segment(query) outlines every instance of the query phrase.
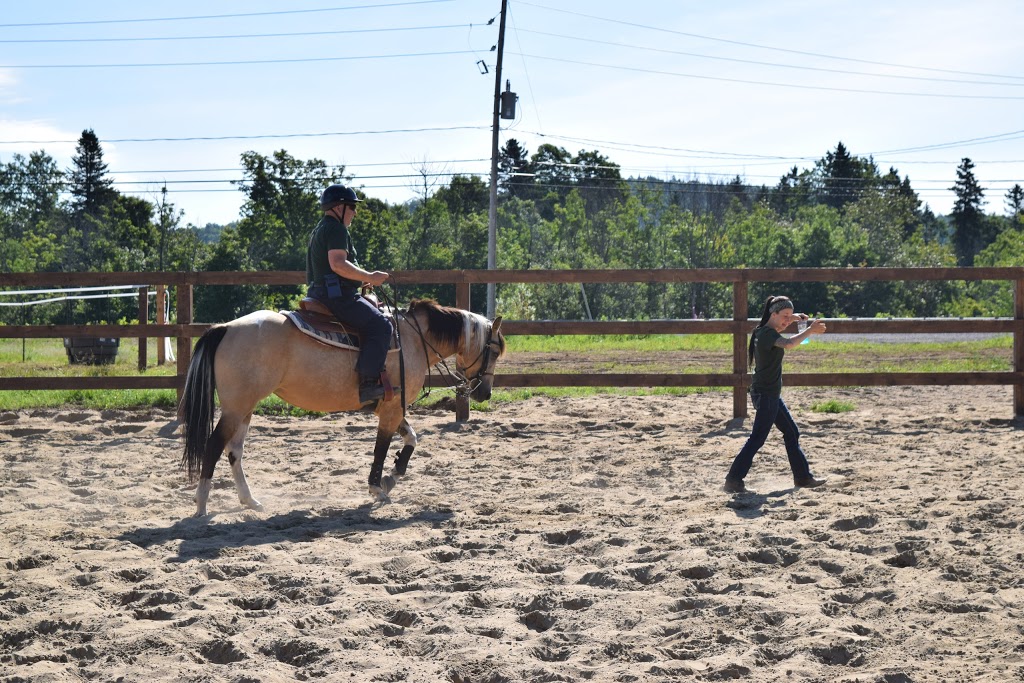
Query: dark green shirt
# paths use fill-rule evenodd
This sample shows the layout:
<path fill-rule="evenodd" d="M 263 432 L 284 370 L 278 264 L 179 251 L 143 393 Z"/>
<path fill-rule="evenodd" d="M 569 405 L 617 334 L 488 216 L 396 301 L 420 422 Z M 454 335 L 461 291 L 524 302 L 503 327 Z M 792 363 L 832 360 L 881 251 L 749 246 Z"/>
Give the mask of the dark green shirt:
<path fill-rule="evenodd" d="M 755 393 L 780 396 L 782 388 L 782 368 L 785 349 L 776 346 L 776 342 L 781 338 L 781 334 L 768 325 L 754 331 L 754 375 L 751 387 L 751 393 Z"/>
<path fill-rule="evenodd" d="M 331 216 L 324 215 L 311 233 L 308 245 L 306 262 L 307 284 L 311 285 L 323 286 L 325 276 L 333 273 L 329 262 L 328 251 L 337 249 L 345 250 L 347 254 L 347 261 L 358 265 L 357 254 L 348 229 L 339 221 Z M 341 278 L 342 286 L 360 287 L 362 283 L 357 281 Z"/>

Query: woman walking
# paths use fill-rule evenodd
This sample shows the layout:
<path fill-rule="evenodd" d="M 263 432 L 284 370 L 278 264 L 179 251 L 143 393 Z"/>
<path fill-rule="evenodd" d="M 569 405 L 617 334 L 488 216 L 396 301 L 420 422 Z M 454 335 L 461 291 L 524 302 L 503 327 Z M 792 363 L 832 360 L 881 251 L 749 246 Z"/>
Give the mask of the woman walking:
<path fill-rule="evenodd" d="M 741 493 L 746 491 L 743 481 L 751 467 L 754 456 L 765 442 L 774 424 L 782 432 L 789 461 L 796 487 L 814 487 L 823 485 L 825 480 L 815 478 L 811 473 L 806 457 L 799 445 L 800 433 L 781 395 L 783 358 L 786 350 L 797 347 L 812 334 L 824 334 L 827 326 L 819 319 L 812 320 L 805 330 L 785 339 L 780 333 L 796 320 L 808 321 L 807 314 L 795 313 L 792 301 L 786 296 L 769 296 L 765 303 L 760 323 L 753 331 L 748 349 L 748 362 L 754 365 L 754 375 L 750 391 L 752 403 L 756 411 L 751 434 L 734 461 L 726 478 L 724 489 L 730 493 Z"/>

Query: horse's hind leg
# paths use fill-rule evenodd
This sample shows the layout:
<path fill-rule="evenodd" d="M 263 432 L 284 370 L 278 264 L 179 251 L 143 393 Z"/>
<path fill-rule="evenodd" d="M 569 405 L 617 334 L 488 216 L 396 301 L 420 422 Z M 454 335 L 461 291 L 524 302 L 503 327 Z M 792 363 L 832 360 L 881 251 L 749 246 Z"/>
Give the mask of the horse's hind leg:
<path fill-rule="evenodd" d="M 195 496 L 197 508 L 195 517 L 204 517 L 207 513 L 207 505 L 212 485 L 212 479 L 215 468 L 227 444 L 232 444 L 232 451 L 237 440 L 239 457 L 232 460 L 233 471 L 237 459 L 239 472 L 241 447 L 238 433 L 244 439 L 249 417 L 242 420 L 235 416 L 227 415 L 222 415 L 216 427 L 208 440 L 203 454 L 199 480 Z M 236 475 L 236 486 L 238 480 Z"/>
<path fill-rule="evenodd" d="M 405 475 L 410 458 L 418 442 L 417 436 L 415 432 L 409 424 L 407 420 L 403 418 L 398 430 L 403 440 L 403 448 L 395 457 L 395 462 L 392 474 L 396 481 L 400 477 Z"/>
<path fill-rule="evenodd" d="M 239 425 L 227 448 L 228 452 L 228 459 L 232 469 L 232 473 L 240 503 L 244 507 L 260 511 L 264 508 L 258 501 L 252 497 L 242 466 L 242 461 L 244 442 L 251 419 L 251 412 Z"/>
<path fill-rule="evenodd" d="M 202 457 L 199 480 L 195 495 L 196 508 L 195 517 L 204 517 L 207 513 L 207 505 L 212 485 L 212 478 L 215 467 L 224 449 L 226 425 L 223 416 L 207 441 Z"/>

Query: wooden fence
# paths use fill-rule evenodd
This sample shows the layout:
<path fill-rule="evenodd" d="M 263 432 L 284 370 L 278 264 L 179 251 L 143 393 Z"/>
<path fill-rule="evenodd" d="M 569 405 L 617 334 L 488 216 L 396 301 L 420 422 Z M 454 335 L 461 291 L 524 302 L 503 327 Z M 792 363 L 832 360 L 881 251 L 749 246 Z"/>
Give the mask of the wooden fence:
<path fill-rule="evenodd" d="M 733 313 L 732 319 L 623 321 L 506 321 L 502 328 L 505 335 L 652 334 L 732 334 L 732 373 L 694 374 L 675 373 L 657 374 L 504 374 L 499 371 L 494 385 L 506 387 L 603 386 L 628 387 L 732 387 L 734 415 L 739 418 L 747 415 L 746 391 L 750 381 L 746 357 L 746 339 L 756 322 L 747 318 L 749 283 L 911 281 L 957 280 L 966 281 L 1007 281 L 1012 285 L 1014 306 L 1012 318 L 928 319 L 826 319 L 831 333 L 1007 333 L 1013 335 L 1012 370 L 1004 372 L 900 373 L 887 372 L 786 374 L 787 386 L 1004 385 L 1014 386 L 1013 407 L 1015 415 L 1024 415 L 1024 267 L 997 268 L 816 268 L 760 269 L 542 270 L 508 271 L 496 270 L 406 271 L 393 273 L 392 282 L 397 286 L 431 284 L 455 285 L 455 307 L 469 309 L 471 285 L 494 283 L 723 283 L 732 285 Z M 193 321 L 193 287 L 254 284 L 267 285 L 295 285 L 304 283 L 305 272 L 281 272 L 117 273 L 28 273 L 0 274 L 0 288 L 139 285 L 139 325 L 13 325 L 0 328 L 1 338 L 56 338 L 87 335 L 139 338 L 140 369 L 146 367 L 146 337 L 177 337 L 177 373 L 173 376 L 45 377 L 0 377 L 0 390 L 53 389 L 113 389 L 166 388 L 181 391 L 191 355 L 192 341 L 211 326 Z M 176 289 L 176 323 L 170 324 L 148 323 L 148 288 L 158 286 Z M 464 418 L 469 408 L 464 401 L 457 409 L 457 416 Z"/>

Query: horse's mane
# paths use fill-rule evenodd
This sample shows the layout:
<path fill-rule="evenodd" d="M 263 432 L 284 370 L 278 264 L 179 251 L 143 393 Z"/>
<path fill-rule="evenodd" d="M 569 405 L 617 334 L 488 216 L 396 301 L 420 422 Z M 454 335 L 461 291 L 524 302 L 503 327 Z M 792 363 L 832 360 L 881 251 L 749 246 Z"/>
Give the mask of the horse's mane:
<path fill-rule="evenodd" d="M 409 306 L 409 314 L 414 315 L 420 311 L 426 315 L 428 328 L 438 339 L 442 343 L 457 346 L 465 329 L 465 319 L 467 312 L 457 308 L 442 306 L 432 299 L 413 299 Z M 499 356 L 503 355 L 506 349 L 504 336 L 498 331 Z"/>
<path fill-rule="evenodd" d="M 432 299 L 413 299 L 409 306 L 409 313 L 413 315 L 420 312 L 424 313 L 427 318 L 427 326 L 431 333 L 437 337 L 439 342 L 456 347 L 461 339 L 464 327 L 464 312 L 459 309 L 442 306 Z"/>

